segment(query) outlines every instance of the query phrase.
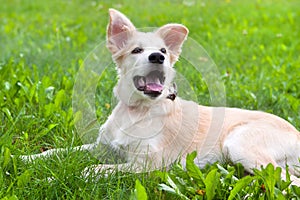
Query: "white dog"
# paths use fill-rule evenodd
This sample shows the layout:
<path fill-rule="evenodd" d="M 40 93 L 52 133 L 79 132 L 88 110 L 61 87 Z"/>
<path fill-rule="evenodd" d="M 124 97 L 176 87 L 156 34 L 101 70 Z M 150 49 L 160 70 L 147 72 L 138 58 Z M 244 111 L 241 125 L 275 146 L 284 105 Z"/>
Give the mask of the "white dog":
<path fill-rule="evenodd" d="M 99 144 L 106 144 L 123 154 L 126 159 L 126 163 L 113 165 L 102 164 L 91 168 L 96 171 L 117 167 L 121 170 L 143 171 L 164 167 L 181 158 L 184 165 L 185 156 L 193 151 L 203 152 L 195 159 L 200 168 L 208 163 L 225 160 L 229 160 L 234 163 L 241 163 L 250 174 L 252 170 L 271 163 L 276 167 L 282 167 L 282 177 L 285 178 L 285 169 L 288 164 L 293 184 L 300 186 L 300 179 L 297 178 L 300 153 L 300 133 L 288 122 L 276 116 L 258 111 L 251 111 L 233 108 L 225 108 L 207 107 L 176 97 L 176 88 L 173 82 L 175 72 L 173 67 L 180 55 L 182 46 L 188 35 L 188 30 L 185 26 L 178 24 L 168 24 L 152 32 L 139 32 L 127 17 L 113 9 L 109 9 L 110 19 L 107 31 L 107 45 L 117 66 L 119 76 L 119 80 L 114 90 L 115 94 L 119 101 L 106 122 L 101 128 L 98 139 L 94 144 L 85 145 L 77 149 L 92 149 Z M 42 156 L 49 155 L 60 150 L 51 150 L 43 153 L 29 156 L 22 158 L 33 159 Z"/>

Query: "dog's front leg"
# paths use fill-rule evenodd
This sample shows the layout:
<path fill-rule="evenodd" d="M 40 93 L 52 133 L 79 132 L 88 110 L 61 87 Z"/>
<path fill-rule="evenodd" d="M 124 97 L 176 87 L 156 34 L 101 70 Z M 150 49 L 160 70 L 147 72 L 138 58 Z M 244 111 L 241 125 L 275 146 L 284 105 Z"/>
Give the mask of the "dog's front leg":
<path fill-rule="evenodd" d="M 26 162 L 31 162 L 39 158 L 46 158 L 55 155 L 59 155 L 68 152 L 74 152 L 78 151 L 93 150 L 96 146 L 96 144 L 84 144 L 86 145 L 79 146 L 72 148 L 68 148 L 70 149 L 65 148 L 51 149 L 38 154 L 28 155 L 24 155 L 18 156 L 20 159 Z"/>

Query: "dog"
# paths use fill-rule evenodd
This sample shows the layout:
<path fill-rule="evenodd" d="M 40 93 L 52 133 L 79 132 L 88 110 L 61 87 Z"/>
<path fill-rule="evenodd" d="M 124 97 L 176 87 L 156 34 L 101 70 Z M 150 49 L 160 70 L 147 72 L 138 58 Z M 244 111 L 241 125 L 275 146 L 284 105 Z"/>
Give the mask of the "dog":
<path fill-rule="evenodd" d="M 175 71 L 174 66 L 180 55 L 182 46 L 187 38 L 189 31 L 183 24 L 167 24 L 152 32 L 140 32 L 126 16 L 117 10 L 109 9 L 109 23 L 107 29 L 107 47 L 111 53 L 118 72 L 118 82 L 114 89 L 114 93 L 119 101 L 105 123 L 101 127 L 97 141 L 92 144 L 87 144 L 75 149 L 80 150 L 91 150 L 102 144 L 107 145 L 122 155 L 126 161 L 119 164 L 101 164 L 93 166 L 89 169 L 98 172 L 115 168 L 122 171 L 131 171 L 138 172 L 162 168 L 169 165 L 178 160 L 184 165 L 186 155 L 194 151 L 201 152 L 194 161 L 200 167 L 218 161 L 229 160 L 233 163 L 241 163 L 248 172 L 253 173 L 253 169 L 264 167 L 270 163 L 277 167 L 282 168 L 282 179 L 286 178 L 285 169 L 288 164 L 288 170 L 291 175 L 292 184 L 300 186 L 299 172 L 296 168 L 299 164 L 300 150 L 300 135 L 299 131 L 283 119 L 274 115 L 258 111 L 252 111 L 235 108 L 217 107 L 207 107 L 177 97 L 176 87 L 174 83 Z M 53 149 L 39 154 L 21 157 L 25 159 L 34 159 L 57 153 L 61 150 Z"/>

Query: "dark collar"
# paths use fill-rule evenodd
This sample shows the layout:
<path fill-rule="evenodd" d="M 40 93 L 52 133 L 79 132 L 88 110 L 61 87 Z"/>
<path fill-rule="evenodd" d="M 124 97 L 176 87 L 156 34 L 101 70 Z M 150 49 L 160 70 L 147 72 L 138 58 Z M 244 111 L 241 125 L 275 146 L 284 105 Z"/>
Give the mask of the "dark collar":
<path fill-rule="evenodd" d="M 169 94 L 167 97 L 167 99 L 171 99 L 170 100 L 174 101 L 176 97 L 176 94 L 174 92 L 173 94 Z"/>
<path fill-rule="evenodd" d="M 174 101 L 177 95 L 177 88 L 176 83 L 173 83 L 171 87 L 169 89 L 170 94 L 167 96 L 167 99 L 169 99 L 173 101 Z"/>

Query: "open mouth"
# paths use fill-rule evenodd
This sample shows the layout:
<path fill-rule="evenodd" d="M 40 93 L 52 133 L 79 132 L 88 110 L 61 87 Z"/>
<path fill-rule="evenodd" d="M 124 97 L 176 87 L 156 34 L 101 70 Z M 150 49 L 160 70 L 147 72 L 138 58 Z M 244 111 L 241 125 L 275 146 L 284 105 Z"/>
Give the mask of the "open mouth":
<path fill-rule="evenodd" d="M 153 97 L 157 97 L 161 94 L 163 90 L 164 84 L 165 79 L 164 72 L 156 70 L 151 72 L 148 75 L 144 76 L 136 76 L 133 78 L 134 84 L 137 89 L 137 90 L 142 91 L 147 95 Z"/>

